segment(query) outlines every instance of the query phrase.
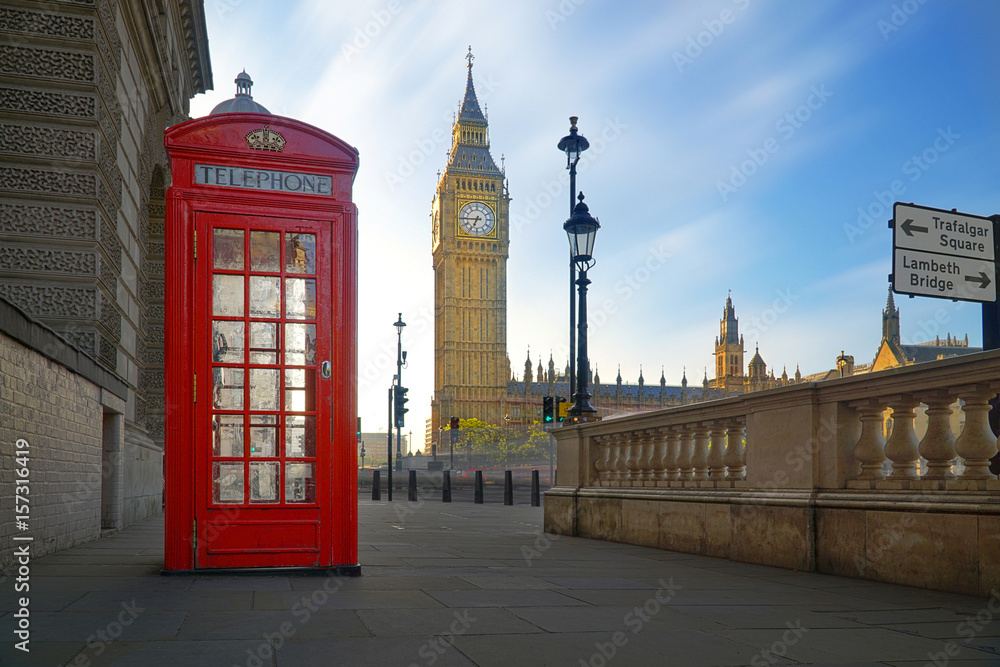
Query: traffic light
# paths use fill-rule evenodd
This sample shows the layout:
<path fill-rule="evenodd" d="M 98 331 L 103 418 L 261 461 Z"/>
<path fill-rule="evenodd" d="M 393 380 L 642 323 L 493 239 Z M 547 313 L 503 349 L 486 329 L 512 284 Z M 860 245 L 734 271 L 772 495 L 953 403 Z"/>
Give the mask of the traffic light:
<path fill-rule="evenodd" d="M 543 423 L 547 424 L 553 422 L 554 418 L 553 400 L 554 400 L 552 396 L 545 396 L 543 399 Z"/>
<path fill-rule="evenodd" d="M 357 418 L 357 440 L 359 444 L 362 442 L 362 433 L 361 418 L 359 415 Z"/>
<path fill-rule="evenodd" d="M 404 415 L 409 410 L 403 406 L 409 399 L 405 397 L 409 389 L 396 384 L 393 388 L 394 392 L 394 407 L 395 423 L 397 427 L 404 427 Z"/>
<path fill-rule="evenodd" d="M 458 430 L 459 428 L 459 418 L 457 417 L 451 417 L 450 422 L 450 429 L 453 430 Z"/>
<path fill-rule="evenodd" d="M 556 411 L 557 415 L 556 420 L 559 422 L 563 422 L 567 415 L 568 411 L 569 405 L 566 398 L 560 396 L 556 398 L 558 407 Z"/>

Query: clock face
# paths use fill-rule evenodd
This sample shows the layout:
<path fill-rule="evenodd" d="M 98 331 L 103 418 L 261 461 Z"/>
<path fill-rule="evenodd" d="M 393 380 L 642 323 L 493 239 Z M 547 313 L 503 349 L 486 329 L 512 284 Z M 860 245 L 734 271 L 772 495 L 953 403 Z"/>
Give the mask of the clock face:
<path fill-rule="evenodd" d="M 472 202 L 464 205 L 459 214 L 459 220 L 462 227 L 467 233 L 476 236 L 483 236 L 491 232 L 495 224 L 495 217 L 492 209 L 484 203 L 478 202 Z"/>

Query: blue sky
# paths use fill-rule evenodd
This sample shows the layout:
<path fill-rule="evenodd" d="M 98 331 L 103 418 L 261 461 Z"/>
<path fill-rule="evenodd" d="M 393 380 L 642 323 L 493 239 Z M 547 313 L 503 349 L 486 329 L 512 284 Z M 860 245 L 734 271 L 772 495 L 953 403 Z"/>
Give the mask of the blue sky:
<path fill-rule="evenodd" d="M 433 388 L 432 283 L 430 209 L 438 173 L 446 164 L 452 118 L 464 94 L 467 49 L 472 45 L 478 100 L 488 108 L 493 158 L 504 157 L 512 197 L 508 297 L 508 346 L 512 368 L 520 378 L 526 353 L 565 365 L 569 325 L 564 221 L 569 209 L 565 157 L 555 148 L 573 114 L 591 144 L 577 180 L 601 226 L 590 276 L 590 355 L 604 382 L 613 381 L 619 363 L 624 381 L 657 382 L 662 365 L 669 384 L 679 384 L 683 368 L 694 385 L 713 364 L 713 346 L 727 292 L 731 293 L 750 357 L 756 344 L 770 369 L 808 374 L 832 368 L 841 349 L 867 364 L 878 347 L 891 263 L 891 203 L 897 200 L 980 215 L 1000 214 L 1000 57 L 991 45 L 1000 24 L 1000 5 L 992 0 L 831 2 L 732 0 L 662 3 L 600 0 L 441 2 L 399 0 L 370 2 L 208 0 L 206 8 L 215 90 L 192 100 L 191 116 L 201 116 L 236 91 L 231 81 L 244 67 L 254 80 L 254 98 L 273 112 L 312 123 L 358 147 L 362 164 L 354 187 L 360 226 L 359 397 L 364 430 L 385 426 L 385 392 L 395 368 L 395 319 L 400 310 L 407 324 L 405 384 L 411 388 L 407 428 L 421 444 Z M 981 345 L 981 307 L 977 304 L 898 296 L 903 342 L 918 342 L 951 332 Z"/>

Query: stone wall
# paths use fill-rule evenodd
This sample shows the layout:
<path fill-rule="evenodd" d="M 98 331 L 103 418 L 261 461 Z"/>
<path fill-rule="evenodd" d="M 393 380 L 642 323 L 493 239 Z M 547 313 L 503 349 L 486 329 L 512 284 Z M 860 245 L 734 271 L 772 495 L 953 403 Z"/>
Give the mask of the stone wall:
<path fill-rule="evenodd" d="M 550 532 L 643 545 L 734 560 L 986 596 L 1000 589 L 1000 480 L 987 466 L 998 451 L 997 434 L 990 430 L 987 415 L 1000 387 L 1000 351 L 991 351 L 851 377 L 799 385 L 556 430 L 558 470 L 556 486 L 545 494 L 545 528 Z"/>
<path fill-rule="evenodd" d="M 16 543 L 11 539 L 15 534 L 32 536 L 31 551 L 36 556 L 97 538 L 102 530 L 102 505 L 108 505 L 101 488 L 112 466 L 102 449 L 121 444 L 105 437 L 105 424 L 121 421 L 126 385 L 53 333 L 0 300 L 0 476 L 0 565 L 8 565 Z M 15 471 L 23 466 L 26 452 L 29 486 L 27 531 L 19 531 L 15 520 Z M 16 447 L 18 439 L 28 442 L 27 450 Z"/>

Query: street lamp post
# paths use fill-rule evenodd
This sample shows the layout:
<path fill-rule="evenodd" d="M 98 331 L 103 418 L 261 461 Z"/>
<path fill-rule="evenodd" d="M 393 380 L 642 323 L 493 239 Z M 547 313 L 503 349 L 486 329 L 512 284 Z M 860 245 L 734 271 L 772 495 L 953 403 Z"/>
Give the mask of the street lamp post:
<path fill-rule="evenodd" d="M 588 390 L 589 363 L 587 347 L 587 287 L 591 282 L 587 277 L 587 271 L 594 265 L 593 250 L 597 231 L 600 227 L 599 221 L 589 214 L 589 208 L 584 202 L 584 196 L 582 192 L 578 196 L 579 201 L 574 208 L 572 216 L 564 223 L 570 246 L 570 251 L 578 273 L 579 305 L 578 340 L 576 389 L 573 406 L 569 409 L 568 414 L 574 422 L 583 422 L 591 420 L 597 415 L 597 410 L 588 402 L 591 395 Z"/>
<path fill-rule="evenodd" d="M 570 215 L 573 215 L 576 198 L 576 167 L 582 153 L 590 147 L 587 139 L 578 133 L 577 124 L 578 117 L 572 115 L 571 120 L 570 134 L 562 138 L 558 144 L 558 149 L 566 153 L 567 159 L 567 168 L 570 174 Z M 569 368 L 569 390 L 573 391 L 574 383 L 576 315 L 574 286 L 576 282 L 576 266 L 574 258 L 571 252 L 569 264 L 570 274 L 569 294 L 570 298 L 570 335 L 568 364 Z"/>
<path fill-rule="evenodd" d="M 401 343 L 401 334 L 403 329 L 406 325 L 402 320 L 400 312 L 398 318 L 394 325 L 397 331 L 398 342 L 397 347 L 397 385 L 402 387 L 401 374 L 402 367 L 405 360 L 405 354 L 402 350 Z M 401 440 L 401 431 L 400 414 L 396 414 L 396 470 L 401 471 L 402 467 Z M 398 410 L 402 406 L 396 406 Z"/>

